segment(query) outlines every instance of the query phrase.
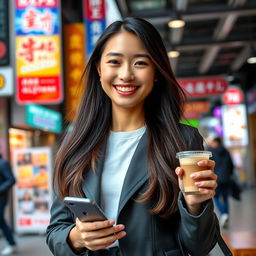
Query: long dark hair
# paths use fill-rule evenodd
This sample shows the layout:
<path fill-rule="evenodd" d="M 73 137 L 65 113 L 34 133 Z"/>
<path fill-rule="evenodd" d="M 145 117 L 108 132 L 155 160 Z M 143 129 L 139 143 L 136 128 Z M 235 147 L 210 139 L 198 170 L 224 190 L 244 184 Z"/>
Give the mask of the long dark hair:
<path fill-rule="evenodd" d="M 155 28 L 148 22 L 142 19 L 130 17 L 121 21 L 117 21 L 111 24 L 104 32 L 99 39 L 86 67 L 84 74 L 85 91 L 81 101 L 77 115 L 73 124 L 73 130 L 67 135 L 58 152 L 55 161 L 55 171 L 54 180 L 57 184 L 58 190 L 61 197 L 69 195 L 72 191 L 73 195 L 80 196 L 84 196 L 82 186 L 85 172 L 91 169 L 95 169 L 97 159 L 100 155 L 102 146 L 106 141 L 110 129 L 111 121 L 111 101 L 102 89 L 100 83 L 100 78 L 96 67 L 99 62 L 105 46 L 109 38 L 122 31 L 126 31 L 136 34 L 144 44 L 156 68 L 156 74 L 157 80 L 152 91 L 145 101 L 144 107 L 146 124 L 148 129 L 149 139 L 148 158 L 150 173 L 148 188 L 138 201 L 143 202 L 151 200 L 154 202 L 151 211 L 152 214 L 159 214 L 166 217 L 177 209 L 177 199 L 179 190 L 177 177 L 174 170 L 177 165 L 177 161 L 175 157 L 176 152 L 184 149 L 185 145 L 179 127 L 179 121 L 182 115 L 182 109 L 185 98 L 184 92 L 177 82 L 171 68 L 165 47 L 159 34 Z"/>

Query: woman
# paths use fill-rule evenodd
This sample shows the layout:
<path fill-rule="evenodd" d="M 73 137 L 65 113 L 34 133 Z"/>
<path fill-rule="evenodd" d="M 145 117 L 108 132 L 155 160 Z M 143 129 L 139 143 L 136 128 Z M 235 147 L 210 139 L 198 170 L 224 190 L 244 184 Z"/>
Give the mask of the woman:
<path fill-rule="evenodd" d="M 199 165 L 205 166 L 205 170 L 193 176 L 201 193 L 197 195 L 186 195 L 179 192 L 182 182 L 183 170 L 177 166 L 176 152 L 184 150 L 203 149 L 203 140 L 196 129 L 180 124 L 184 99 L 184 94 L 174 77 L 164 45 L 157 31 L 150 23 L 138 18 L 127 18 L 123 21 L 118 21 L 109 26 L 99 39 L 89 61 L 84 75 L 86 87 L 72 131 L 66 137 L 58 152 L 55 163 L 55 182 L 57 189 L 57 195 L 51 210 L 51 221 L 47 231 L 47 242 L 54 255 L 113 255 L 130 256 L 181 255 L 180 245 L 192 255 L 204 255 L 215 246 L 215 230 L 218 225 L 213 209 L 212 199 L 216 186 L 216 176 L 213 171 L 214 161 L 201 161 Z M 62 204 L 65 196 L 87 197 L 97 202 L 102 208 L 109 220 L 98 222 L 81 222 Z"/>

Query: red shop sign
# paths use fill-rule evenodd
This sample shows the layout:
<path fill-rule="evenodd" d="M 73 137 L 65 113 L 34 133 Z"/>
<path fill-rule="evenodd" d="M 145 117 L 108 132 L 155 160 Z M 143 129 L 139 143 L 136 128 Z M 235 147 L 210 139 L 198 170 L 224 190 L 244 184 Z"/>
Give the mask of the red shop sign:
<path fill-rule="evenodd" d="M 232 105 L 241 104 L 243 100 L 243 94 L 240 88 L 236 87 L 230 87 L 224 94 L 222 98 L 224 103 L 228 105 Z"/>
<path fill-rule="evenodd" d="M 225 92 L 228 86 L 228 83 L 224 78 L 220 77 L 208 77 L 206 78 L 194 78 L 182 79 L 178 79 L 178 82 L 185 91 L 187 92 L 188 96 L 193 97 L 204 97 L 208 96 L 221 94 Z"/>

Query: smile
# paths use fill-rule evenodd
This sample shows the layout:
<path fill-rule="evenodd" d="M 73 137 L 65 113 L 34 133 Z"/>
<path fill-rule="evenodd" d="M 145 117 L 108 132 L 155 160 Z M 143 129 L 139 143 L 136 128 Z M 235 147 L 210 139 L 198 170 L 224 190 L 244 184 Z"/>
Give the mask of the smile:
<path fill-rule="evenodd" d="M 122 94 L 123 95 L 128 95 L 132 94 L 137 91 L 137 89 L 140 87 L 133 85 L 114 85 L 114 86 L 118 93 Z"/>

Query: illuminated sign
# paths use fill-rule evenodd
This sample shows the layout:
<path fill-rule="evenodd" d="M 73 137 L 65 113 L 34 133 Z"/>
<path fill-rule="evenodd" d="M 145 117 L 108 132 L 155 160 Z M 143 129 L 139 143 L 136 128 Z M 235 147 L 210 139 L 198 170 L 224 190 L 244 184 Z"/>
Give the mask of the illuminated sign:
<path fill-rule="evenodd" d="M 222 98 L 225 104 L 229 105 L 233 105 L 240 104 L 243 102 L 243 93 L 240 88 L 236 87 L 229 87 L 225 93 L 224 94 Z"/>
<path fill-rule="evenodd" d="M 37 105 L 33 105 L 30 104 L 26 105 L 26 122 L 28 125 L 49 131 L 60 133 L 62 130 L 62 118 L 60 113 L 56 111 Z"/>
<path fill-rule="evenodd" d="M 228 86 L 228 82 L 223 78 L 219 77 L 209 77 L 207 78 L 196 78 L 178 79 L 178 82 L 185 91 L 189 97 L 204 97 L 221 94 L 225 92 Z"/>
<path fill-rule="evenodd" d="M 65 96 L 66 110 L 66 118 L 68 121 L 72 121 L 76 114 L 77 110 L 82 94 L 84 86 L 81 82 L 81 78 L 83 71 L 85 67 L 85 41 L 84 24 L 80 23 L 75 23 L 73 24 L 69 24 L 64 26 L 64 45 L 65 55 L 67 59 L 65 66 L 65 88 L 66 92 Z"/>
<path fill-rule="evenodd" d="M 106 25 L 105 14 L 105 1 L 103 0 L 84 0 L 84 19 L 86 27 L 86 51 L 87 59 L 88 59 L 92 52 L 98 39 L 102 33 L 105 29 Z"/>
<path fill-rule="evenodd" d="M 59 8 L 57 0 L 43 0 L 39 1 L 25 0 L 16 0 L 15 24 L 16 34 L 16 61 L 17 83 L 17 102 L 21 104 L 32 103 L 40 103 L 45 104 L 60 103 L 62 99 L 61 70 L 61 54 L 59 28 Z"/>
<path fill-rule="evenodd" d="M 225 146 L 229 147 L 242 146 L 246 146 L 248 143 L 248 135 L 247 118 L 246 109 L 244 104 L 240 104 L 238 105 L 226 105 L 222 106 L 222 118 L 223 124 L 224 142 Z"/>

